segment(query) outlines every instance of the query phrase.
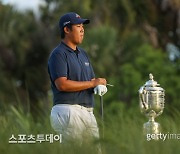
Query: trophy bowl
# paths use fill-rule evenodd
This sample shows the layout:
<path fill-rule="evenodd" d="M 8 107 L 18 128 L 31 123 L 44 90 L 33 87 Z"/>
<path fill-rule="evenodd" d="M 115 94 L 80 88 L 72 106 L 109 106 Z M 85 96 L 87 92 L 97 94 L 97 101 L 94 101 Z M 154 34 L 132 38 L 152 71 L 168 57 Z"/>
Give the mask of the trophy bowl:
<path fill-rule="evenodd" d="M 161 115 L 164 109 L 165 98 L 164 100 L 165 93 L 164 89 L 160 87 L 160 86 L 155 80 L 154 82 L 153 76 L 154 75 L 150 74 L 149 75 L 150 80 L 145 83 L 139 90 L 139 101 L 140 109 L 143 114 L 149 118 L 149 121 L 144 124 L 143 129 L 144 134 L 156 134 L 160 133 L 160 124 L 154 121 L 156 120 L 154 120 L 157 116 Z"/>

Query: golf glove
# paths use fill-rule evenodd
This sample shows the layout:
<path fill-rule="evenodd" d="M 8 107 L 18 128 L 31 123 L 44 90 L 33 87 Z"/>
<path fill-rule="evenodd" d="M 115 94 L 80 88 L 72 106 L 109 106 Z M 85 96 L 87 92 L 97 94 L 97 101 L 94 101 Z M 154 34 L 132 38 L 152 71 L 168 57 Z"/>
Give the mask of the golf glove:
<path fill-rule="evenodd" d="M 102 96 L 108 91 L 106 86 L 104 85 L 99 85 L 95 87 L 94 90 L 94 94 L 98 94 L 98 95 Z"/>

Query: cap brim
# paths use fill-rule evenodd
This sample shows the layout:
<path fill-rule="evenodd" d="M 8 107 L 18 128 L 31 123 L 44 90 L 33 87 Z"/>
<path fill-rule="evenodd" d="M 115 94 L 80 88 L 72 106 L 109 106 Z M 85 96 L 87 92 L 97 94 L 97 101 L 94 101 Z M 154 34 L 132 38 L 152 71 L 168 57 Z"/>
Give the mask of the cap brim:
<path fill-rule="evenodd" d="M 83 19 L 86 20 L 82 23 L 85 24 L 89 24 L 90 22 L 90 20 L 88 19 Z"/>
<path fill-rule="evenodd" d="M 79 19 L 79 20 L 71 24 L 89 24 L 90 22 L 90 20 L 88 19 Z"/>

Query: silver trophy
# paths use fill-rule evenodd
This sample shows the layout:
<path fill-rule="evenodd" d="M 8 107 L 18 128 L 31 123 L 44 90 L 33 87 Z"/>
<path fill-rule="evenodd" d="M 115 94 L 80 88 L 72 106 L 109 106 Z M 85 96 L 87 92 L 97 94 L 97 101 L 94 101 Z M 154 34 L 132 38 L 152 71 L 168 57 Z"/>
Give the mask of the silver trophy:
<path fill-rule="evenodd" d="M 149 119 L 149 121 L 145 123 L 144 122 L 143 129 L 144 134 L 159 134 L 161 130 L 160 125 L 159 123 L 155 122 L 154 118 L 155 119 L 158 116 L 162 114 L 164 108 L 165 98 L 164 100 L 165 93 L 164 89 L 160 87 L 160 86 L 157 82 L 153 80 L 153 76 L 154 75 L 150 74 L 149 75 L 150 80 L 145 83 L 139 90 L 139 94 L 140 106 L 141 112 L 146 115 Z"/>

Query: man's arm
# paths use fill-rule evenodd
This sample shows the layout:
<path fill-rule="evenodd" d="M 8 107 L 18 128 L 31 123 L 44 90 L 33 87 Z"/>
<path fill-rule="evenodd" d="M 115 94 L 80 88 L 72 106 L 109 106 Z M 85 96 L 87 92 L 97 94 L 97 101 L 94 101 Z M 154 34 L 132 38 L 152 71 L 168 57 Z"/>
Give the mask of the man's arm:
<path fill-rule="evenodd" d="M 93 79 L 90 81 L 76 81 L 68 80 L 67 77 L 60 77 L 55 80 L 55 84 L 58 90 L 61 91 L 70 92 L 74 92 L 83 90 L 96 87 L 96 86 L 101 84 L 102 85 L 106 85 L 106 79 L 102 78 Z"/>

